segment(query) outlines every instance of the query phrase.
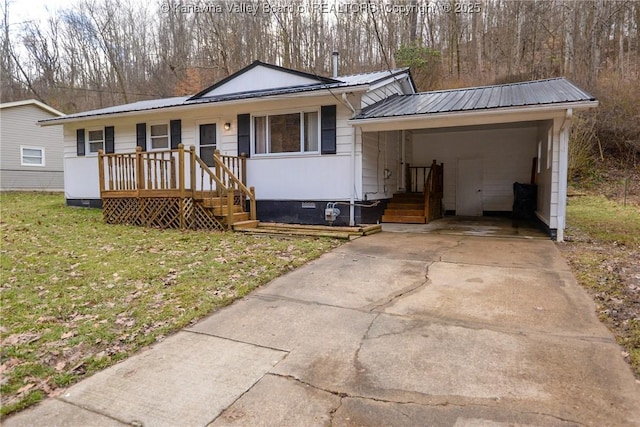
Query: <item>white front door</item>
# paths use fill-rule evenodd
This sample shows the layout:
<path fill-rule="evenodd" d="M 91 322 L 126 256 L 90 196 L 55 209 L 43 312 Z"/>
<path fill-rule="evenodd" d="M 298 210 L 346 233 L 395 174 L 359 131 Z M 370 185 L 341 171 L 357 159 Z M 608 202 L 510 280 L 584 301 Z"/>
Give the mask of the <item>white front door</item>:
<path fill-rule="evenodd" d="M 456 215 L 461 216 L 482 216 L 483 211 L 482 202 L 483 174 L 483 166 L 482 159 L 459 159 L 457 166 L 456 201 Z"/>

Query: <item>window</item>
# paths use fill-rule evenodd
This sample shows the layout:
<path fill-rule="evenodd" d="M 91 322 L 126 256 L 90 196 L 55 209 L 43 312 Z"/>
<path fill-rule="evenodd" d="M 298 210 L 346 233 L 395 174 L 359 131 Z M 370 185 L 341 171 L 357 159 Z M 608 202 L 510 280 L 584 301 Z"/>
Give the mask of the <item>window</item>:
<path fill-rule="evenodd" d="M 199 126 L 200 146 L 200 157 L 207 165 L 211 167 L 215 165 L 214 160 L 214 154 L 216 149 L 216 145 L 217 133 L 216 124 L 202 124 Z"/>
<path fill-rule="evenodd" d="M 44 149 L 45 148 L 28 147 L 20 147 L 21 151 L 21 165 L 26 166 L 45 166 Z"/>
<path fill-rule="evenodd" d="M 163 149 L 169 149 L 169 126 L 166 124 L 157 124 L 155 125 L 150 125 L 150 147 L 152 150 Z"/>
<path fill-rule="evenodd" d="M 538 141 L 537 152 L 537 173 L 540 174 L 541 172 L 541 165 L 542 145 L 542 141 L 540 140 Z"/>
<path fill-rule="evenodd" d="M 104 132 L 101 128 L 100 130 L 89 130 L 88 133 L 89 153 L 97 153 L 99 150 L 104 148 Z"/>
<path fill-rule="evenodd" d="M 319 115 L 317 111 L 306 112 L 254 117 L 254 154 L 267 154 L 313 152 L 318 152 L 319 132 Z"/>

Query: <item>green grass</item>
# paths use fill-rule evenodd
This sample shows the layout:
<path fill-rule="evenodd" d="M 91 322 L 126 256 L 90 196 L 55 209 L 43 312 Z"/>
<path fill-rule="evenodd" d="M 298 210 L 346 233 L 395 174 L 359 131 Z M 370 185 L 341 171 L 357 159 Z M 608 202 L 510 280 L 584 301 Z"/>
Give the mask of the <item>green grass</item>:
<path fill-rule="evenodd" d="M 640 380 L 640 319 L 640 262 L 640 209 L 638 205 L 632 204 L 626 206 L 598 195 L 588 195 L 569 199 L 567 210 L 567 236 L 571 241 L 562 248 L 570 262 L 579 282 L 589 291 L 594 298 L 600 319 L 614 332 L 618 341 L 628 354 L 627 358 L 636 376 Z"/>
<path fill-rule="evenodd" d="M 336 240 L 320 238 L 293 238 L 246 234 L 165 230 L 102 224 L 102 210 L 65 207 L 62 194 L 4 193 L 0 195 L 1 254 L 0 259 L 1 337 L 2 343 L 0 366 L 3 416 L 31 405 L 88 375 L 104 368 L 188 325 L 284 273 L 305 263 L 339 244 Z"/>
<path fill-rule="evenodd" d="M 637 205 L 630 204 L 626 206 L 601 196 L 589 195 L 569 199 L 567 210 L 567 217 L 569 226 L 578 228 L 593 238 L 602 242 L 623 244 L 632 246 L 640 244 L 640 210 Z"/>

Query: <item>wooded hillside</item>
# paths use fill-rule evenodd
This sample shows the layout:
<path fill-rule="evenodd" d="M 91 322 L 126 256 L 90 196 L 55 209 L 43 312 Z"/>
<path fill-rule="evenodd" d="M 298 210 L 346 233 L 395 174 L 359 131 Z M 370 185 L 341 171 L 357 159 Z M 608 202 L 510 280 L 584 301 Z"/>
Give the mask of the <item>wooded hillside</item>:
<path fill-rule="evenodd" d="M 612 150 L 635 163 L 640 147 L 640 2 L 624 0 L 606 1 L 602 0 L 586 1 L 547 0 L 517 1 L 495 0 L 457 2 L 453 1 L 394 0 L 390 1 L 255 0 L 235 1 L 162 0 L 149 3 L 132 0 L 82 0 L 44 20 L 10 25 L 11 3 L 5 0 L 1 36 L 2 102 L 34 97 L 68 113 L 150 98 L 192 94 L 252 62 L 256 59 L 323 75 L 331 75 L 331 51 L 340 51 L 340 74 L 352 73 L 410 65 L 419 90 L 446 88 L 566 76 L 601 99 L 601 108 L 585 121 L 582 133 L 596 156 Z"/>

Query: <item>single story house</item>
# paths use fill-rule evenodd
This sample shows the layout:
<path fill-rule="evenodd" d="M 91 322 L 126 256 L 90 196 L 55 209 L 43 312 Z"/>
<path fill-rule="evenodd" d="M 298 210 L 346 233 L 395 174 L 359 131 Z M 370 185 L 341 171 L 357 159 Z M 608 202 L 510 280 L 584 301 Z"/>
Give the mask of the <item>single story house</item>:
<path fill-rule="evenodd" d="M 568 139 L 573 113 L 597 106 L 597 100 L 564 78 L 549 79 L 510 84 L 418 93 L 407 68 L 340 76 L 334 61 L 334 76 L 324 77 L 257 61 L 194 95 L 137 102 L 40 121 L 42 126 L 64 125 L 65 194 L 68 205 L 102 206 L 113 197 L 129 197 L 128 204 L 109 204 L 113 212 L 142 211 L 148 208 L 130 204 L 147 189 L 181 189 L 181 206 L 191 207 L 184 194 L 193 194 L 193 200 L 202 200 L 207 180 L 217 188 L 234 185 L 227 195 L 243 192 L 253 205 L 252 217 L 267 221 L 320 224 L 330 223 L 350 225 L 378 222 L 382 220 L 428 222 L 428 214 L 413 211 L 400 216 L 383 213 L 396 194 L 425 192 L 425 182 L 433 165 L 443 165 L 438 209 L 461 217 L 511 212 L 514 204 L 513 186 L 515 182 L 538 185 L 532 210 L 554 238 L 562 240 L 565 221 Z M 155 212 L 148 211 L 145 221 L 155 220 L 173 208 L 154 199 Z M 241 168 L 230 167 L 242 153 Z M 171 150 L 170 159 L 159 154 Z M 181 160 L 191 153 L 194 160 Z M 219 201 L 216 209 L 225 209 Z M 205 170 L 209 165 L 216 173 Z"/>
<path fill-rule="evenodd" d="M 62 191 L 64 186 L 63 181 L 63 133 L 62 126 L 55 126 L 44 128 L 37 125 L 38 121 L 65 116 L 61 112 L 39 101 L 32 99 L 5 103 L 0 104 L 0 191 Z"/>

